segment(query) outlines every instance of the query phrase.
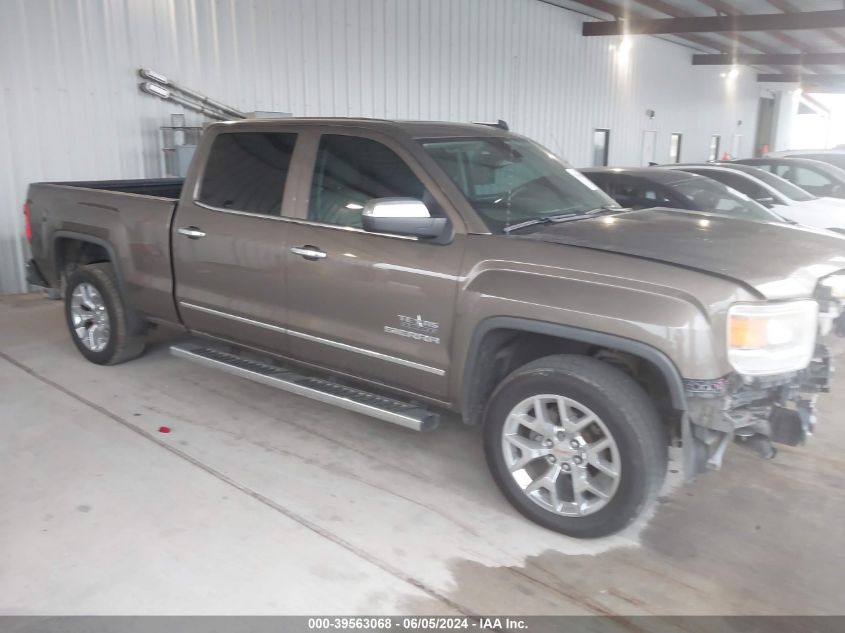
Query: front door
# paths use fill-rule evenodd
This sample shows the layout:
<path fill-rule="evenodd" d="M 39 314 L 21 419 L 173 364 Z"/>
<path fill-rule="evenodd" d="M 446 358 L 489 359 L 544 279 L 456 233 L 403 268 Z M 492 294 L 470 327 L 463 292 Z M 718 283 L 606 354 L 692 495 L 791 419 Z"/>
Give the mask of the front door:
<path fill-rule="evenodd" d="M 389 147 L 390 142 L 351 134 L 330 134 L 320 136 L 310 188 L 298 222 L 292 223 L 286 263 L 288 286 L 288 315 L 291 355 L 322 367 L 432 397 L 446 396 L 452 328 L 464 236 L 457 233 L 449 244 L 437 244 L 415 238 L 368 233 L 361 227 L 361 210 L 370 198 L 399 197 L 422 199 L 434 216 L 442 212 L 414 170 L 400 157 L 401 147 Z"/>
<path fill-rule="evenodd" d="M 222 132 L 212 142 L 195 199 L 189 192 L 180 203 L 174 220 L 173 257 L 177 304 L 184 323 L 192 330 L 278 353 L 287 352 L 287 338 L 284 333 L 285 282 L 284 271 L 286 247 L 290 225 L 281 218 L 282 210 L 290 203 L 285 194 L 288 174 L 297 138 L 297 133 L 259 132 Z"/>

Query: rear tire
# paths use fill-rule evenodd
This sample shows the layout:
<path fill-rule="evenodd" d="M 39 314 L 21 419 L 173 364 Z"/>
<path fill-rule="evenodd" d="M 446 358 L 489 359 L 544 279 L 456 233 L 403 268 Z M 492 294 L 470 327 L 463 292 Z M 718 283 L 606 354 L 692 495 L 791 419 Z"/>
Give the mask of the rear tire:
<path fill-rule="evenodd" d="M 572 355 L 559 355 L 542 358 L 513 371 L 494 391 L 485 414 L 484 444 L 488 465 L 495 481 L 508 501 L 527 518 L 549 529 L 577 538 L 594 538 L 609 535 L 624 528 L 640 515 L 657 494 L 666 475 L 668 440 L 656 409 L 643 389 L 629 376 L 614 367 L 588 357 Z"/>
<path fill-rule="evenodd" d="M 110 263 L 94 263 L 77 268 L 67 278 L 65 297 L 65 314 L 71 338 L 79 351 L 88 361 L 103 365 L 115 365 L 132 359 L 144 352 L 147 326 L 146 321 L 125 305 L 118 287 L 113 267 Z"/>

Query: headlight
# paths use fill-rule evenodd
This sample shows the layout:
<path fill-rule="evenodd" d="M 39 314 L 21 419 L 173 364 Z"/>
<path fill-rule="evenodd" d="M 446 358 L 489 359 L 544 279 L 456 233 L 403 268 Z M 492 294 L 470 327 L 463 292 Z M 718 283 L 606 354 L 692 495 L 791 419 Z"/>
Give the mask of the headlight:
<path fill-rule="evenodd" d="M 814 353 L 818 318 L 818 303 L 812 299 L 777 303 L 746 303 L 732 305 L 728 313 L 728 360 L 737 372 L 746 375 L 769 375 L 799 370 L 808 366 Z"/>
<path fill-rule="evenodd" d="M 845 275 L 840 274 L 827 277 L 820 282 L 822 286 L 829 288 L 831 292 L 831 296 L 840 300 L 845 300 Z"/>

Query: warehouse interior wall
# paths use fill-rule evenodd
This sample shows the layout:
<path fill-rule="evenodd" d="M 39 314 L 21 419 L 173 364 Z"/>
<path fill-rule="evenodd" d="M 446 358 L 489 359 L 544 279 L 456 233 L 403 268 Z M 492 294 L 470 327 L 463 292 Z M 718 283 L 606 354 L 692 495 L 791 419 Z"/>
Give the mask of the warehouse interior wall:
<path fill-rule="evenodd" d="M 609 129 L 609 164 L 641 165 L 646 155 L 661 163 L 669 160 L 670 134 L 682 134 L 681 161 L 706 161 L 712 135 L 720 135 L 720 147 L 738 157 L 752 155 L 759 92 L 750 68 L 727 74 L 719 67 L 691 66 L 692 50 L 654 37 L 620 38 L 581 37 L 582 15 L 536 0 L 93 0 L 0 0 L 0 293 L 25 291 L 22 263 L 27 255 L 21 210 L 29 181 L 157 177 L 163 173 L 159 130 L 179 108 L 138 92 L 136 69 L 146 66 L 241 110 L 284 111 L 299 116 L 349 116 L 460 121 L 507 121 L 513 130 L 537 140 L 578 167 L 591 164 L 594 129 Z M 202 118 L 188 113 L 188 124 L 199 124 Z"/>

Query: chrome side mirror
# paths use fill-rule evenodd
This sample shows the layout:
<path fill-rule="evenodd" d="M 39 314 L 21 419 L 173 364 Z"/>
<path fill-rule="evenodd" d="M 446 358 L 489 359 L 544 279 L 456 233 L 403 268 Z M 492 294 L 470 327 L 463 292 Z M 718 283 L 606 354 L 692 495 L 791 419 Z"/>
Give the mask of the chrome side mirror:
<path fill-rule="evenodd" d="M 362 222 L 364 230 L 372 232 L 414 236 L 422 238 L 437 238 L 442 236 L 448 227 L 448 219 L 443 217 L 433 218 L 427 207 L 422 201 L 411 198 L 375 198 L 367 201 L 362 212 Z"/>

